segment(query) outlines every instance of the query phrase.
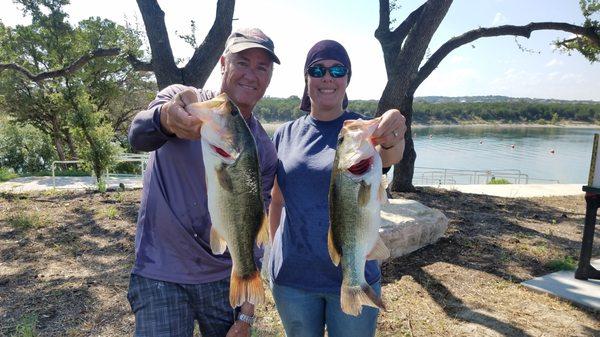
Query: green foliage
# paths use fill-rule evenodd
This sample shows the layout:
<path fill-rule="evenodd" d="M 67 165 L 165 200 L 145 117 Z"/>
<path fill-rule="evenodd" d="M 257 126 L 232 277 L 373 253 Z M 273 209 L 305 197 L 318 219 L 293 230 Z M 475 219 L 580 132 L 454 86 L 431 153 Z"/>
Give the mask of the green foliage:
<path fill-rule="evenodd" d="M 570 256 L 565 256 L 564 258 L 560 259 L 556 259 L 552 260 L 546 264 L 546 268 L 547 267 L 554 271 L 569 270 L 575 270 L 577 267 L 577 262 Z"/>
<path fill-rule="evenodd" d="M 97 182 L 97 190 L 101 193 L 105 193 L 107 190 L 107 186 L 106 182 L 102 179 L 100 177 Z"/>
<path fill-rule="evenodd" d="M 587 37 L 580 36 L 556 41 L 555 44 L 559 49 L 569 54 L 573 51 L 578 51 L 592 63 L 596 62 L 600 60 L 600 47 Z M 600 35 L 600 22 L 597 20 L 600 15 L 600 1 L 596 0 L 580 0 L 580 6 L 585 20 L 582 26 L 590 30 L 594 31 L 596 35 Z"/>
<path fill-rule="evenodd" d="M 117 143 L 113 142 L 114 134 L 112 128 L 107 122 L 102 120 L 103 112 L 97 110 L 91 101 L 89 96 L 84 92 L 79 92 L 77 96 L 74 100 L 76 108 L 72 117 L 72 123 L 75 127 L 75 136 L 79 143 L 85 145 L 81 147 L 81 155 L 80 159 L 84 161 L 84 167 L 93 171 L 99 184 L 99 190 L 102 178 L 105 172 L 115 164 L 117 156 L 122 150 Z"/>
<path fill-rule="evenodd" d="M 31 314 L 24 316 L 20 319 L 15 328 L 15 331 L 12 337 L 33 337 L 38 336 L 38 332 L 36 327 L 38 318 L 36 314 Z"/>
<path fill-rule="evenodd" d="M 43 171 L 49 169 L 52 161 L 56 159 L 56 155 L 54 151 L 50 137 L 31 125 L 27 125 L 21 126 L 13 122 L 7 122 L 5 123 L 0 123 L 0 163 L 3 167 L 12 169 L 15 172 L 21 174 L 29 172 Z"/>
<path fill-rule="evenodd" d="M 34 83 L 21 73 L 9 70 L 0 72 L 0 111 L 7 113 L 18 123 L 36 128 L 44 135 L 44 142 L 54 147 L 55 158 L 62 160 L 83 158 L 98 168 L 98 162 L 89 158 L 107 158 L 113 151 L 112 142 L 126 144 L 126 133 L 131 117 L 145 106 L 156 85 L 146 77 L 132 70 L 123 53 L 116 57 L 95 58 L 76 71 Z M 140 32 L 97 17 L 84 20 L 75 25 L 69 23 L 62 7 L 70 2 L 66 0 L 19 0 L 24 12 L 32 16 L 32 23 L 27 26 L 5 27 L 0 21 L 0 62 L 16 64 L 34 74 L 62 69 L 70 65 L 81 57 L 99 48 L 119 48 L 138 57 L 142 57 Z M 49 168 L 49 161 L 44 157 L 44 167 L 18 169 L 28 173 Z M 109 167 L 110 162 L 99 166 Z"/>
<path fill-rule="evenodd" d="M 510 184 L 510 183 L 507 179 L 503 178 L 497 178 L 493 177 L 486 183 L 489 184 L 493 185 L 496 184 Z"/>
<path fill-rule="evenodd" d="M 109 206 L 105 211 L 105 216 L 109 219 L 115 219 L 119 217 L 119 210 L 114 206 Z"/>
<path fill-rule="evenodd" d="M 432 102 L 417 98 L 413 106 L 413 121 L 420 124 L 458 124 L 464 122 L 504 123 L 533 123 L 544 124 L 551 123 L 555 124 L 561 121 L 567 122 L 600 123 L 600 103 L 566 102 L 551 102 L 520 100 L 483 102 Z M 268 97 L 262 99 L 255 108 L 254 113 L 261 120 L 267 122 L 279 122 L 293 120 L 307 113 L 299 110 L 300 100 L 296 95 L 285 99 Z M 354 100 L 349 102 L 348 109 L 369 116 L 373 116 L 377 109 L 378 100 Z"/>
<path fill-rule="evenodd" d="M 12 169 L 8 169 L 4 167 L 0 167 L 0 182 L 8 181 L 9 180 L 18 177 L 18 175 L 13 172 Z"/>

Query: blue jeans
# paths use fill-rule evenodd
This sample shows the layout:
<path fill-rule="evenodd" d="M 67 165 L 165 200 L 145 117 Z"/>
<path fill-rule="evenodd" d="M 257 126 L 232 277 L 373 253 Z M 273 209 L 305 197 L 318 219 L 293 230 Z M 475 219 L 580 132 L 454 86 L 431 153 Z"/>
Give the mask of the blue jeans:
<path fill-rule="evenodd" d="M 375 335 L 376 325 L 379 309 L 367 306 L 362 306 L 362 313 L 358 316 L 347 315 L 341 309 L 339 294 L 319 293 L 281 285 L 274 284 L 272 290 L 278 312 L 282 321 L 287 337 L 316 337 L 324 335 L 324 327 L 327 326 L 328 337 L 367 337 Z M 381 283 L 377 282 L 371 286 L 377 294 L 381 295 Z"/>
<path fill-rule="evenodd" d="M 174 336 L 193 337 L 194 323 L 197 319 L 202 337 L 224 337 L 234 323 L 235 313 L 229 302 L 229 278 L 223 280 L 201 284 L 187 285 L 155 280 L 132 274 L 127 296 L 134 314 L 136 323 L 135 336 L 140 337 L 169 337 Z"/>

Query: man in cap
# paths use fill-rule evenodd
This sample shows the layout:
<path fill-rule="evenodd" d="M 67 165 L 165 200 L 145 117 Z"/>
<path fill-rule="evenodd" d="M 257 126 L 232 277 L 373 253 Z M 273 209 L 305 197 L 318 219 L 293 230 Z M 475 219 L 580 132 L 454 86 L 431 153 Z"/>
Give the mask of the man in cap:
<path fill-rule="evenodd" d="M 201 122 L 186 111 L 187 104 L 210 99 L 223 92 L 238 106 L 256 140 L 260 163 L 264 205 L 268 208 L 277 160 L 273 144 L 260 124 L 252 115 L 253 108 L 263 96 L 271 78 L 274 62 L 279 64 L 272 40 L 257 28 L 239 30 L 231 34 L 226 43 L 226 49 L 220 60 L 222 79 L 220 92 L 216 92 L 179 85 L 172 85 L 160 91 L 147 109 L 138 113 L 133 120 L 129 133 L 129 140 L 133 149 L 140 151 L 151 151 L 144 180 L 135 241 L 136 260 L 131 275 L 128 297 L 136 322 L 135 336 L 192 336 L 196 320 L 203 337 L 218 336 L 250 336 L 250 328 L 254 320 L 254 306 L 247 302 L 235 310 L 229 305 L 229 279 L 232 261 L 229 254 L 213 255 L 210 246 L 210 217 L 208 211 L 205 179 L 200 138 Z"/>

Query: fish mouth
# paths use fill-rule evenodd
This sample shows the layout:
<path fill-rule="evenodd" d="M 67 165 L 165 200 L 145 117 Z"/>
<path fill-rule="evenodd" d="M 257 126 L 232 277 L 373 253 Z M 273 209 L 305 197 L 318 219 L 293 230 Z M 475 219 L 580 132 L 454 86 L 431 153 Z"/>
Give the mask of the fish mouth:
<path fill-rule="evenodd" d="M 373 165 L 374 159 L 373 155 L 371 157 L 364 159 L 353 165 L 348 168 L 347 171 L 351 173 L 352 175 L 357 176 L 361 176 L 365 174 L 370 171 Z"/>

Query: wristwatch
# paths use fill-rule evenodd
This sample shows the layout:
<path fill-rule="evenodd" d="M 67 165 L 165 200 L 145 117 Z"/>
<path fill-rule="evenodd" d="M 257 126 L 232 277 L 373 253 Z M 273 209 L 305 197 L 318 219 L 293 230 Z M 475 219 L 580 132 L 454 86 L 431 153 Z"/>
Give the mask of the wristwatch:
<path fill-rule="evenodd" d="M 250 316 L 243 313 L 239 313 L 237 320 L 244 322 L 251 326 L 253 325 L 256 319 L 256 317 L 254 316 Z"/>

